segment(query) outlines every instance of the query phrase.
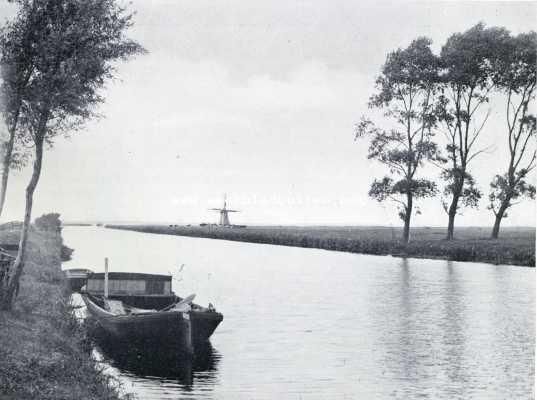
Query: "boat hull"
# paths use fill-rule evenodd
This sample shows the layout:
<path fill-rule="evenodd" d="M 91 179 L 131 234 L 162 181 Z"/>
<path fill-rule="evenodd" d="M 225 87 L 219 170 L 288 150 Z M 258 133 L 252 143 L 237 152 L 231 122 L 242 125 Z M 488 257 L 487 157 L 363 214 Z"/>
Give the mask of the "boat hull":
<path fill-rule="evenodd" d="M 174 311 L 158 312 L 124 315 L 113 315 L 104 310 L 87 296 L 82 295 L 88 311 L 108 334 L 119 340 L 130 342 L 140 342 L 148 344 L 158 344 L 173 347 L 183 347 L 187 350 L 193 346 L 206 342 L 223 319 L 222 315 L 216 312 L 194 311 L 184 312 Z"/>

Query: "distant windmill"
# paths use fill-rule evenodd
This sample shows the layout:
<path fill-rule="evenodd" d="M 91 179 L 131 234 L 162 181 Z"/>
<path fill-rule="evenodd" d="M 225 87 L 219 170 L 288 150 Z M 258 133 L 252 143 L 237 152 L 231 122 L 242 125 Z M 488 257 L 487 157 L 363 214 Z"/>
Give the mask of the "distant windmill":
<path fill-rule="evenodd" d="M 226 195 L 224 195 L 224 204 L 223 208 L 210 208 L 209 210 L 219 211 L 220 213 L 219 225 L 224 226 L 231 226 L 229 219 L 228 213 L 233 212 L 241 212 L 237 210 L 226 209 Z"/>

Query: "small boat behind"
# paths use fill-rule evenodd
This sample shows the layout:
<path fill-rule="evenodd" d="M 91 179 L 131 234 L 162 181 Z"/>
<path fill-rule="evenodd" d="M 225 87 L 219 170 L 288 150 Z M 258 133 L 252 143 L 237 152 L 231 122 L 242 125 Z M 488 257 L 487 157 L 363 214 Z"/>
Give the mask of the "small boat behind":
<path fill-rule="evenodd" d="M 216 311 L 212 305 L 205 307 L 193 303 L 194 294 L 182 299 L 171 292 L 171 276 L 150 274 L 113 272 L 108 274 L 107 280 L 105 273 L 88 273 L 86 284 L 81 293 L 88 311 L 105 331 L 116 339 L 129 342 L 141 342 L 147 344 L 158 344 L 176 348 L 181 348 L 188 352 L 194 351 L 194 347 L 208 341 L 212 334 L 223 319 L 222 314 Z"/>
<path fill-rule="evenodd" d="M 75 268 L 71 269 L 64 270 L 64 274 L 66 278 L 70 288 L 74 292 L 79 292 L 82 287 L 86 284 L 88 274 L 92 272 L 88 269 Z"/>

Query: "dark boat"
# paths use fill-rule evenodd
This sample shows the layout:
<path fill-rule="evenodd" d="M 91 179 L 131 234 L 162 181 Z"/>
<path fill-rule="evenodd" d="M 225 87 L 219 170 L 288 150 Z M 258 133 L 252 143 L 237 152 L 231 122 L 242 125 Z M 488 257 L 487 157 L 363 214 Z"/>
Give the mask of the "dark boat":
<path fill-rule="evenodd" d="M 177 297 L 171 290 L 171 276 L 149 274 L 113 272 L 108 274 L 108 281 L 106 285 L 104 273 L 88 273 L 86 285 L 81 292 L 88 311 L 108 334 L 119 341 L 161 345 L 173 348 L 181 348 L 188 352 L 193 352 L 195 347 L 206 342 L 223 319 L 222 314 L 216 311 L 212 305 L 206 308 L 192 302 L 194 295 L 183 298 Z"/>

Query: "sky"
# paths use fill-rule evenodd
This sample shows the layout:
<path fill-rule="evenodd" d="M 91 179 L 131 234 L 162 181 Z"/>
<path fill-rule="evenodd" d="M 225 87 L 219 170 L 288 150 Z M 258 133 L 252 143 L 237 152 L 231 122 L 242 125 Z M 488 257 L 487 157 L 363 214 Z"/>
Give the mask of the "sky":
<path fill-rule="evenodd" d="M 217 213 L 206 209 L 222 205 L 226 193 L 229 207 L 242 211 L 231 216 L 233 224 L 294 224 L 401 225 L 394 203 L 378 203 L 367 195 L 372 180 L 387 174 L 384 166 L 367 159 L 367 139 L 354 140 L 354 124 L 369 113 L 367 100 L 374 91 L 374 83 L 388 52 L 407 45 L 418 36 L 430 36 L 436 53 L 452 33 L 464 31 L 481 21 L 490 26 L 504 26 L 515 34 L 535 28 L 536 2 L 388 2 L 268 0 L 264 1 L 136 0 L 126 6 L 136 12 L 135 24 L 128 34 L 148 49 L 148 54 L 117 65 L 116 79 L 105 88 L 106 101 L 99 110 L 105 118 L 88 122 L 84 129 L 67 138 L 59 138 L 45 154 L 41 179 L 35 195 L 33 216 L 59 211 L 65 221 L 122 221 L 176 223 L 217 222 Z M 475 159 L 470 167 L 485 195 L 491 178 L 507 168 L 504 107 L 494 107 L 479 146 L 493 146 L 493 150 Z M 30 167 L 11 175 L 3 221 L 21 220 L 24 212 L 24 190 L 30 175 Z M 447 217 L 438 198 L 418 202 L 422 214 L 414 216 L 414 226 L 446 226 Z M 486 207 L 486 195 L 478 210 L 467 209 L 456 221 L 456 225 L 491 226 L 494 217 Z M 535 201 L 515 206 L 503 226 L 535 225 Z M 13 14 L 13 6 L 1 4 L 2 20 Z M 440 183 L 438 170 L 431 166 L 426 172 Z"/>

